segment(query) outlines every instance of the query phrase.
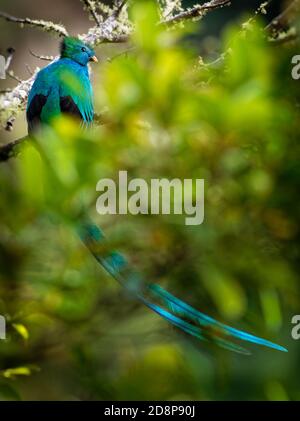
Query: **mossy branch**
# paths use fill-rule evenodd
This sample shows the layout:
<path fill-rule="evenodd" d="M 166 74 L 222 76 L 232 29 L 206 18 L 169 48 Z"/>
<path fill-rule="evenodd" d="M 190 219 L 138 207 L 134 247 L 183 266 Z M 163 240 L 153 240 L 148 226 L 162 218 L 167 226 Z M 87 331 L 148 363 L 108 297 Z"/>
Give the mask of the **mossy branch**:
<path fill-rule="evenodd" d="M 267 25 L 265 29 L 269 32 L 271 41 L 276 44 L 280 44 L 291 41 L 295 40 L 299 37 L 299 33 L 295 27 L 291 27 L 291 25 L 295 15 L 299 14 L 300 8 L 300 0 L 293 0 L 286 8 Z"/>
<path fill-rule="evenodd" d="M 300 0 L 293 0 L 287 7 L 266 26 L 266 29 L 271 30 L 275 30 L 281 27 L 281 28 L 291 23 L 292 18 L 293 19 L 294 15 L 300 11 Z"/>
<path fill-rule="evenodd" d="M 0 163 L 8 161 L 10 158 L 15 157 L 17 156 L 24 142 L 29 139 L 28 137 L 24 137 L 24 138 L 19 139 L 9 143 L 9 144 L 0 147 Z"/>
<path fill-rule="evenodd" d="M 99 27 L 101 26 L 102 21 L 96 10 L 96 6 L 94 1 L 90 0 L 81 0 L 84 5 L 86 10 L 88 11 L 90 15 Z"/>
<path fill-rule="evenodd" d="M 185 10 L 162 21 L 162 23 L 170 25 L 178 23 L 183 21 L 192 19 L 201 18 L 207 12 L 227 6 L 231 5 L 231 0 L 212 0 L 202 5 L 197 5 L 187 10 Z"/>
<path fill-rule="evenodd" d="M 0 11 L 0 18 L 2 18 L 9 22 L 17 23 L 23 25 L 27 25 L 29 26 L 38 28 L 50 33 L 53 33 L 62 37 L 67 36 L 68 36 L 68 32 L 64 26 L 60 24 L 56 24 L 52 22 L 41 20 L 35 20 L 28 18 L 19 18 L 8 14 L 4 12 Z"/>
<path fill-rule="evenodd" d="M 52 56 L 39 55 L 31 50 L 29 50 L 29 53 L 34 57 L 39 59 L 40 60 L 50 62 L 54 60 L 54 57 Z"/>

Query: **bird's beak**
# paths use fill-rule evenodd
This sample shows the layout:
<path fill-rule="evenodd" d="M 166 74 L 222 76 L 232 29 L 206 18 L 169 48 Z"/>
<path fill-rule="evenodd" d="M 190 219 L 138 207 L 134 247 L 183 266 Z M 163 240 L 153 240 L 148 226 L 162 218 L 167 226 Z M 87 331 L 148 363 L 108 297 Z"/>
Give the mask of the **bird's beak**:
<path fill-rule="evenodd" d="M 92 56 L 90 59 L 90 61 L 92 61 L 96 63 L 98 63 L 98 60 L 96 56 Z"/>

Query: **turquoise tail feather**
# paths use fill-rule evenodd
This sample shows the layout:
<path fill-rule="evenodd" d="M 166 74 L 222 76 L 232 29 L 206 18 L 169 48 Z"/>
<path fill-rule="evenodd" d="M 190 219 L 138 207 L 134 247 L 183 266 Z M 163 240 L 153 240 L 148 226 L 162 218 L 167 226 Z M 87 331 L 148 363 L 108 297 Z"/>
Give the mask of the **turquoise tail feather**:
<path fill-rule="evenodd" d="M 236 339 L 253 343 L 280 351 L 287 352 L 286 348 L 264 339 L 228 326 L 217 321 L 211 317 L 206 315 L 174 296 L 158 285 L 154 284 L 146 284 L 138 274 L 132 270 L 124 256 L 117 252 L 107 253 L 104 246 L 105 242 L 105 237 L 101 230 L 94 224 L 90 223 L 85 223 L 80 229 L 80 236 L 83 242 L 97 260 L 111 276 L 115 278 L 122 286 L 136 296 L 136 298 L 153 311 L 172 324 L 186 333 L 200 340 L 212 342 L 224 348 L 240 353 L 249 354 L 249 351 L 228 339 Z"/>
<path fill-rule="evenodd" d="M 238 339 L 258 344 L 267 347 L 275 349 L 280 351 L 287 352 L 287 349 L 281 346 L 269 341 L 240 330 L 236 329 L 217 321 L 214 319 L 202 313 L 174 296 L 168 292 L 158 285 L 154 284 L 150 284 L 149 289 L 171 307 L 174 313 L 180 315 L 187 316 L 197 323 L 201 326 L 214 326 L 222 330 L 225 335 L 234 337 Z"/>

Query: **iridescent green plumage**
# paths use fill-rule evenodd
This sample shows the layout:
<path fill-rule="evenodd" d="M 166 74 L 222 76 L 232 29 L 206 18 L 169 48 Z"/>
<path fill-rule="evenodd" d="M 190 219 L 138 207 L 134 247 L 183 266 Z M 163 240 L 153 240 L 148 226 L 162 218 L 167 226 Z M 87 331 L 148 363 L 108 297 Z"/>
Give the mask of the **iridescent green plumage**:
<path fill-rule="evenodd" d="M 87 66 L 89 61 L 95 61 L 95 54 L 92 48 L 86 45 L 76 38 L 66 37 L 61 46 L 61 57 L 56 61 L 51 64 L 40 71 L 37 76 L 30 92 L 28 100 L 27 113 L 28 129 L 29 133 L 35 130 L 41 124 L 51 124 L 54 118 L 64 113 L 69 114 L 79 119 L 85 124 L 89 124 L 92 122 L 94 113 L 93 104 L 93 95 Z"/>

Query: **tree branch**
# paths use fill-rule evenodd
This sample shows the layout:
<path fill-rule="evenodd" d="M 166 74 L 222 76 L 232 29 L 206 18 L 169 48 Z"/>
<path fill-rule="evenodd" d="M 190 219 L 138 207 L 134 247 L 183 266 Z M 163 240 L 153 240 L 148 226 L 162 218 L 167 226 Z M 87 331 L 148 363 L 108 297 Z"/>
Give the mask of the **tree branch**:
<path fill-rule="evenodd" d="M 31 50 L 29 50 L 29 53 L 34 57 L 39 59 L 43 61 L 47 61 L 50 62 L 54 60 L 54 57 L 52 56 L 47 56 L 39 55 L 34 52 Z"/>
<path fill-rule="evenodd" d="M 296 13 L 300 11 L 300 1 L 298 0 L 293 0 L 286 9 L 284 9 L 282 13 L 277 16 L 267 25 L 265 29 L 268 30 L 277 30 L 281 28 L 279 27 L 284 27 L 285 24 L 289 24 L 291 20 L 289 17 L 290 14 L 292 14 Z"/>
<path fill-rule="evenodd" d="M 25 81 L 21 81 L 14 89 L 8 92 L 0 97 L 0 116 L 2 115 L 1 121 L 9 118 L 14 117 L 21 111 L 23 111 L 25 108 L 27 97 L 35 78 L 35 76 L 38 70 L 36 70 L 35 74 L 29 79 Z"/>
<path fill-rule="evenodd" d="M 161 22 L 162 24 L 166 24 L 168 25 L 178 23 L 189 19 L 200 18 L 207 12 L 211 10 L 213 10 L 224 7 L 224 6 L 228 6 L 231 4 L 231 0 L 212 0 L 202 5 L 197 5 L 192 8 L 179 13 L 176 15 L 166 19 Z"/>
<path fill-rule="evenodd" d="M 92 17 L 98 26 L 100 27 L 102 22 L 101 21 L 99 16 L 96 10 L 94 3 L 90 0 L 81 0 L 85 6 L 86 9 Z"/>
<path fill-rule="evenodd" d="M 1 147 L 0 148 L 0 163 L 3 162 L 5 162 L 11 158 L 17 156 L 19 152 L 21 146 L 28 138 L 29 137 L 24 137 Z"/>
<path fill-rule="evenodd" d="M 69 34 L 68 33 L 64 26 L 59 24 L 54 24 L 54 23 L 41 20 L 34 20 L 27 18 L 19 18 L 8 14 L 4 12 L 0 11 L 0 18 L 2 18 L 9 22 L 18 23 L 20 24 L 38 28 L 43 30 L 47 32 L 58 34 L 60 36 L 66 36 Z"/>
<path fill-rule="evenodd" d="M 27 64 L 25 64 L 26 69 L 30 76 L 33 76 L 34 73 L 31 67 Z"/>
<path fill-rule="evenodd" d="M 299 36 L 298 30 L 294 27 L 290 26 L 294 17 L 300 10 L 300 0 L 295 0 L 290 3 L 288 7 L 282 11 L 282 13 L 275 17 L 264 29 L 269 32 L 270 36 L 270 42 L 276 45 L 282 44 L 296 40 Z"/>
<path fill-rule="evenodd" d="M 12 92 L 12 89 L 10 88 L 6 88 L 8 89 L 4 89 L 0 91 L 0 93 L 1 95 L 6 94 Z"/>
<path fill-rule="evenodd" d="M 113 13 L 114 17 L 118 17 L 127 3 L 128 3 L 128 0 L 122 0 L 117 2 L 116 8 Z"/>
<path fill-rule="evenodd" d="M 158 0 L 158 3 L 160 7 L 161 19 L 161 20 L 165 20 L 170 17 L 172 16 L 176 13 L 183 12 L 184 10 L 182 6 L 182 1 L 180 0 Z"/>
<path fill-rule="evenodd" d="M 7 71 L 7 75 L 11 78 L 19 83 L 23 82 L 22 81 L 22 79 L 21 79 L 17 76 L 16 76 L 12 70 L 8 70 L 10 71 Z"/>
<path fill-rule="evenodd" d="M 113 14 L 102 23 L 100 27 L 94 27 L 89 30 L 88 33 L 78 37 L 85 42 L 90 44 L 93 46 L 97 45 L 101 43 L 110 42 L 117 43 L 124 42 L 128 41 L 131 30 L 131 25 L 129 21 L 125 24 L 120 24 Z"/>

